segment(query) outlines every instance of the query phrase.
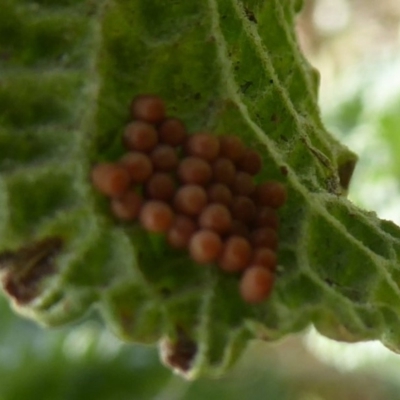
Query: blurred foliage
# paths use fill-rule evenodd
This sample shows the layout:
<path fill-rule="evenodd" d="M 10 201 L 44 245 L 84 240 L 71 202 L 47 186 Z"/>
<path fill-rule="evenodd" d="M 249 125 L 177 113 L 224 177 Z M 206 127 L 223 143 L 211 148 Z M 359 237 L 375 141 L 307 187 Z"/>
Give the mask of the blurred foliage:
<path fill-rule="evenodd" d="M 1 297 L 0 306 L 2 321 L 0 329 L 0 400 L 25 400 L 38 396 L 43 400 L 202 400 L 266 400 L 400 400 L 399 387 L 394 378 L 395 374 L 377 377 L 368 372 L 341 372 L 322 363 L 308 352 L 300 337 L 293 337 L 274 346 L 259 341 L 253 343 L 235 368 L 223 378 L 216 380 L 204 378 L 191 382 L 174 375 L 160 364 L 156 348 L 138 345 L 123 344 L 103 328 L 101 322 L 94 317 L 84 323 L 57 330 L 43 330 L 32 322 L 18 318 L 9 308 L 8 304 Z"/>
<path fill-rule="evenodd" d="M 378 59 L 374 62 L 369 61 L 353 67 L 337 80 L 336 89 L 332 92 L 329 100 L 322 104 L 324 120 L 329 129 L 359 155 L 359 159 L 350 190 L 350 198 L 360 205 L 374 210 L 382 217 L 400 223 L 400 214 L 398 210 L 397 203 L 400 196 L 400 159 L 398 155 L 400 151 L 400 80 L 398 72 L 400 68 L 400 61 L 398 57 L 391 56 Z"/>
<path fill-rule="evenodd" d="M 160 365 L 155 349 L 148 347 L 123 345 L 105 331 L 97 320 L 93 319 L 79 326 L 46 332 L 31 322 L 16 317 L 9 308 L 5 301 L 1 299 L 0 310 L 1 314 L 0 345 L 0 400 L 24 400 L 38 396 L 41 400 L 118 399 L 152 399 L 169 378 L 170 373 Z"/>
<path fill-rule="evenodd" d="M 76 400 L 85 399 L 110 400 L 191 399 L 242 399 L 250 395 L 253 400 L 264 399 L 267 394 L 269 399 L 283 400 L 288 399 L 288 390 L 275 372 L 269 367 L 270 371 L 254 370 L 254 365 L 236 372 L 222 380 L 202 380 L 192 383 L 174 375 L 160 364 L 156 347 L 124 344 L 120 342 L 104 329 L 96 317 L 87 322 L 67 328 L 49 331 L 41 328 L 29 321 L 18 318 L 9 308 L 8 304 L 1 297 L 0 306 L 2 321 L 0 329 L 0 400 L 25 400 L 37 395 L 43 400 Z"/>
<path fill-rule="evenodd" d="M 400 215 L 395 205 L 400 193 L 397 176 L 399 176 L 399 145 L 398 124 L 400 100 L 400 61 L 398 57 L 400 45 L 400 2 L 396 0 L 304 0 L 304 8 L 297 22 L 297 28 L 302 49 L 312 63 L 321 73 L 320 101 L 326 126 L 354 151 L 360 156 L 350 189 L 350 198 L 362 207 L 374 210 L 383 218 L 391 219 L 400 224 Z"/>

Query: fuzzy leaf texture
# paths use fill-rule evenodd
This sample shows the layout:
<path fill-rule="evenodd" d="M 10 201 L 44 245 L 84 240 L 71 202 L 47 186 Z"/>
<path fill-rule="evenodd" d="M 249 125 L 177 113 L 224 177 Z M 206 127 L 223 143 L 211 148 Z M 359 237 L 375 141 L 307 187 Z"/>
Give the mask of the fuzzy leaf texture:
<path fill-rule="evenodd" d="M 300 2 L 289 0 L 56 0 L 2 0 L 0 16 L 0 256 L 5 292 L 18 311 L 46 326 L 61 325 L 80 318 L 93 308 L 99 311 L 112 331 L 126 341 L 150 343 L 161 341 L 175 347 L 187 364 L 180 369 L 189 377 L 221 374 L 240 354 L 249 339 L 256 337 L 271 341 L 306 328 L 311 322 L 323 334 L 345 342 L 378 339 L 393 350 L 400 350 L 399 283 L 400 228 L 352 205 L 345 196 L 357 157 L 326 132 L 320 120 L 317 102 L 318 74 L 305 60 L 298 48 L 293 27 Z M 127 107 L 133 95 L 155 92 L 167 101 L 168 113 L 184 120 L 191 131 L 209 129 L 217 134 L 234 133 L 263 155 L 264 168 L 260 179 L 275 179 L 286 183 L 290 199 L 280 212 L 281 218 L 278 277 L 271 298 L 259 305 L 246 305 L 237 293 L 238 278 L 212 268 L 199 267 L 186 255 L 168 248 L 164 239 L 147 233 L 138 226 L 119 223 L 110 215 L 107 201 L 92 188 L 89 177 L 91 166 L 98 161 L 115 160 L 122 154 L 121 133 L 128 119 Z"/>

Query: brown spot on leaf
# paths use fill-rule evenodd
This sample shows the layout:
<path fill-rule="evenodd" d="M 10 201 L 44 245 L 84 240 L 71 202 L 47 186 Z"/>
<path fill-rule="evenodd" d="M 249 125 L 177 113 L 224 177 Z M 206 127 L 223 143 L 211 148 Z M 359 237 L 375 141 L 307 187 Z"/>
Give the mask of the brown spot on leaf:
<path fill-rule="evenodd" d="M 346 191 L 348 190 L 351 179 L 352 176 L 356 165 L 356 160 L 348 160 L 340 165 L 338 168 L 338 172 L 340 184 L 342 188 Z"/>
<path fill-rule="evenodd" d="M 284 165 L 280 167 L 280 172 L 283 174 L 281 175 L 287 176 L 288 174 L 288 167 Z"/>
<path fill-rule="evenodd" d="M 270 118 L 270 121 L 277 124 L 280 123 L 280 119 L 279 115 L 276 114 L 272 114 Z"/>
<path fill-rule="evenodd" d="M 197 344 L 191 339 L 187 335 L 182 329 L 178 329 L 177 337 L 173 340 L 169 338 L 166 338 L 161 341 L 160 350 L 162 360 L 168 367 L 172 368 L 177 372 L 183 375 L 185 375 L 191 370 L 195 356 L 197 352 Z"/>
<path fill-rule="evenodd" d="M 250 21 L 254 23 L 257 23 L 257 20 L 254 14 L 254 12 L 247 7 L 245 7 L 245 12 L 248 19 Z"/>
<path fill-rule="evenodd" d="M 1 281 L 4 291 L 19 305 L 24 305 L 28 303 L 38 296 L 42 279 L 54 273 L 56 269 L 55 266 L 55 258 L 61 250 L 63 242 L 60 238 L 48 238 L 21 248 L 13 252 L 7 251 L 0 254 L 0 261 Z"/>

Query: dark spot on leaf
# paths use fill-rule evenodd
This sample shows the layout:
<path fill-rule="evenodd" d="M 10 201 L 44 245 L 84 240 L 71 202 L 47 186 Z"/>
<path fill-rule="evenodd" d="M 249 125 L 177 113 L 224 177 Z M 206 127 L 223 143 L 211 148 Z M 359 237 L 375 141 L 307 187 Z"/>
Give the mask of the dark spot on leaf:
<path fill-rule="evenodd" d="M 287 166 L 282 166 L 281 165 L 280 170 L 282 174 L 282 175 L 287 176 L 288 174 L 288 170 Z"/>
<path fill-rule="evenodd" d="M 280 137 L 280 141 L 281 140 L 285 142 L 288 142 L 290 140 L 284 135 L 280 135 L 279 139 Z"/>
<path fill-rule="evenodd" d="M 48 238 L 21 248 L 14 252 L 5 252 L 0 255 L 0 268 L 2 275 L 1 281 L 4 290 L 18 305 L 25 305 L 39 295 L 39 285 L 43 278 L 47 277 L 55 273 L 55 258 L 61 250 L 63 244 L 61 238 Z"/>
<path fill-rule="evenodd" d="M 249 88 L 250 88 L 253 83 L 250 81 L 246 81 L 245 83 L 240 86 L 242 92 L 244 95 Z"/>
<path fill-rule="evenodd" d="M 194 100 L 200 100 L 201 98 L 201 94 L 198 92 L 194 94 L 193 97 Z"/>
<path fill-rule="evenodd" d="M 279 123 L 280 121 L 280 119 L 278 115 L 276 114 L 272 114 L 270 120 L 271 122 L 275 123 Z"/>
<path fill-rule="evenodd" d="M 352 176 L 356 165 L 356 160 L 349 160 L 342 164 L 338 167 L 338 172 L 340 184 L 342 188 L 346 191 L 348 190 L 351 179 Z"/>
<path fill-rule="evenodd" d="M 329 278 L 325 278 L 324 280 L 326 284 L 330 286 L 331 287 L 335 285 L 335 283 L 331 280 Z"/>
<path fill-rule="evenodd" d="M 172 293 L 171 289 L 163 287 L 163 288 L 160 289 L 160 292 L 162 296 L 166 298 L 166 297 L 170 297 Z"/>
<path fill-rule="evenodd" d="M 178 329 L 177 337 L 173 340 L 167 338 L 162 341 L 160 345 L 161 358 L 166 365 L 172 368 L 177 372 L 184 374 L 188 373 L 192 367 L 195 356 L 197 352 L 197 344 L 191 339 L 187 335 L 182 329 Z"/>
<path fill-rule="evenodd" d="M 254 11 L 252 11 L 247 7 L 245 7 L 245 11 L 246 15 L 249 20 L 250 21 L 254 23 L 257 23 L 257 20 L 253 12 Z"/>

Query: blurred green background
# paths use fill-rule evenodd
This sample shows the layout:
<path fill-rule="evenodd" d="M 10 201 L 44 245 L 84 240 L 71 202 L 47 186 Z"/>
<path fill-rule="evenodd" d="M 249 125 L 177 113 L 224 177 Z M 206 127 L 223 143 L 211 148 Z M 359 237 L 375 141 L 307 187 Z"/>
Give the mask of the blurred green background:
<path fill-rule="evenodd" d="M 60 330 L 44 331 L 31 322 L 16 318 L 3 299 L 0 305 L 2 320 L 0 335 L 0 400 L 26 400 L 36 398 L 43 400 L 129 400 L 204 400 L 224 399 L 235 400 L 249 399 L 256 400 L 339 400 L 400 399 L 400 385 L 395 378 L 399 371 L 399 360 L 379 345 L 344 345 L 331 342 L 312 331 L 271 345 L 257 341 L 250 345 L 245 355 L 234 369 L 221 379 L 202 379 L 194 382 L 186 381 L 170 372 L 160 364 L 156 347 L 123 344 L 103 328 L 101 322 L 94 317 L 81 324 Z"/>
<path fill-rule="evenodd" d="M 193 382 L 185 381 L 162 366 L 155 347 L 124 344 L 103 328 L 101 321 L 94 315 L 85 322 L 60 330 L 48 331 L 16 316 L 4 299 L 0 297 L 0 400 L 24 400 L 36 398 L 43 400 L 131 400 L 243 400 L 393 400 L 400 399 L 400 356 L 395 355 L 378 343 L 344 344 L 333 342 L 320 336 L 313 330 L 274 344 L 253 342 L 234 370 L 219 380 L 204 379 Z M 394 0 L 305 0 L 305 6 L 297 22 L 298 33 L 301 45 L 310 62 L 321 71 L 320 98 L 323 118 L 329 129 L 360 156 L 349 196 L 352 201 L 367 209 L 376 211 L 381 218 L 390 219 L 400 224 L 400 179 L 400 28 L 400 1 Z"/>

